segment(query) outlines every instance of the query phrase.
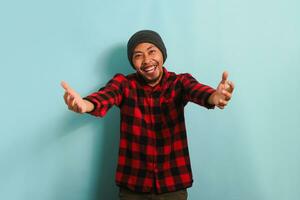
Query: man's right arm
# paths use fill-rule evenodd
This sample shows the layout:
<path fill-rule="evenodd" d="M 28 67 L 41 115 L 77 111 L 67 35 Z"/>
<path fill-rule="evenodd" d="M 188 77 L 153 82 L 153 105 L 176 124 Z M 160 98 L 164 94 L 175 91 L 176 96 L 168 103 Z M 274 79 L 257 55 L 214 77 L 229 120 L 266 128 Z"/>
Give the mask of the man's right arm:
<path fill-rule="evenodd" d="M 126 79 L 124 75 L 120 74 L 116 74 L 111 80 L 109 80 L 107 84 L 96 92 L 92 93 L 85 97 L 83 99 L 88 101 L 94 105 L 94 109 L 88 113 L 90 114 L 99 117 L 103 117 L 112 106 L 120 106 L 123 98 L 123 84 Z"/>
<path fill-rule="evenodd" d="M 91 94 L 83 98 L 65 82 L 63 80 L 61 84 L 65 90 L 65 94 L 64 96 L 65 102 L 68 106 L 69 110 L 71 110 L 77 113 L 88 113 L 95 116 L 103 117 L 110 108 L 114 105 L 119 106 L 122 101 L 122 83 L 125 79 L 125 76 L 121 74 L 116 74 L 107 84 L 98 91 Z"/>

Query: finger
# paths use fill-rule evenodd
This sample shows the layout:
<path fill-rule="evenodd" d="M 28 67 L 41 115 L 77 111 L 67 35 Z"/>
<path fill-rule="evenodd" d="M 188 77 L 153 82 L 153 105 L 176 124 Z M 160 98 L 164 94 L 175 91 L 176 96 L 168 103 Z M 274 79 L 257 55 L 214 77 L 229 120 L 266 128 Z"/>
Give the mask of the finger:
<path fill-rule="evenodd" d="M 224 109 L 224 106 L 217 106 L 218 108 L 223 109 Z"/>
<path fill-rule="evenodd" d="M 221 82 L 225 84 L 228 78 L 228 72 L 226 71 L 224 71 L 222 75 L 222 81 Z"/>
<path fill-rule="evenodd" d="M 73 110 L 73 102 L 72 104 L 73 100 L 73 97 L 69 95 L 67 101 L 68 108 L 71 110 Z"/>
<path fill-rule="evenodd" d="M 76 103 L 73 105 L 73 109 L 75 112 L 79 112 L 78 109 L 79 111 L 78 106 Z"/>
<path fill-rule="evenodd" d="M 74 99 L 74 96 L 67 92 L 65 92 L 64 99 L 65 99 L 65 103 L 69 106 L 70 106 L 72 99 L 73 97 Z"/>
<path fill-rule="evenodd" d="M 73 111 L 73 107 L 72 106 L 68 104 L 68 109 Z"/>
<path fill-rule="evenodd" d="M 227 105 L 228 103 L 228 101 L 221 99 L 220 98 L 219 103 L 218 105 L 223 106 L 223 107 Z"/>
<path fill-rule="evenodd" d="M 67 85 L 69 84 L 64 81 L 61 81 L 61 86 L 67 91 L 71 89 L 69 85 Z"/>
<path fill-rule="evenodd" d="M 76 107 L 74 105 L 70 105 L 68 106 L 69 110 L 76 112 Z"/>
<path fill-rule="evenodd" d="M 74 99 L 71 101 L 72 108 L 73 107 L 76 105 L 76 98 L 72 98 Z"/>
<path fill-rule="evenodd" d="M 231 99 L 232 95 L 231 93 L 226 90 L 222 90 L 222 94 L 226 97 L 225 98 L 227 101 Z"/>
<path fill-rule="evenodd" d="M 68 104 L 71 108 L 73 105 L 73 100 L 75 99 L 74 96 L 70 95 L 69 94 L 68 100 L 67 98 Z"/>
<path fill-rule="evenodd" d="M 75 93 L 74 91 L 64 80 L 63 82 L 62 80 L 61 85 L 65 90 L 67 92 L 73 95 L 74 97 L 76 95 L 76 91 Z"/>
<path fill-rule="evenodd" d="M 67 105 L 68 105 L 68 93 L 66 91 L 64 95 L 64 100 Z"/>
<path fill-rule="evenodd" d="M 234 83 L 232 81 L 228 81 L 228 83 L 230 87 L 228 91 L 232 93 L 235 87 Z"/>
<path fill-rule="evenodd" d="M 66 92 L 71 95 L 75 98 L 79 96 L 81 96 L 77 93 L 76 92 L 76 91 L 71 88 L 66 82 L 62 81 L 61 85 L 62 85 Z"/>

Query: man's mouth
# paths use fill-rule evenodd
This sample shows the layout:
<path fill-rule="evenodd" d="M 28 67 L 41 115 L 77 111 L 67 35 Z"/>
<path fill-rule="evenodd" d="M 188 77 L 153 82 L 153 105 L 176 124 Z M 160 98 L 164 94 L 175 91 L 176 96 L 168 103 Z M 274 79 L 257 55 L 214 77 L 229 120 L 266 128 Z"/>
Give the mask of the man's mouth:
<path fill-rule="evenodd" d="M 143 66 L 142 71 L 149 74 L 155 71 L 157 67 L 157 65 L 151 65 L 153 66 L 144 67 Z"/>

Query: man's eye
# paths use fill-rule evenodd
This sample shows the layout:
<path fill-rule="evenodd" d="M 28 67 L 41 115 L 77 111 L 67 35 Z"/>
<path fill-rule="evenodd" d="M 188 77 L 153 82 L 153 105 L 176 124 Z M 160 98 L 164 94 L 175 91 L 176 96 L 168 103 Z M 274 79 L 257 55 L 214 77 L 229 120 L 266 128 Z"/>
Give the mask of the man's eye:
<path fill-rule="evenodd" d="M 137 54 L 133 57 L 136 58 L 138 58 L 142 55 L 138 54 Z"/>
<path fill-rule="evenodd" d="M 149 53 L 152 54 L 156 52 L 155 50 L 150 50 Z"/>

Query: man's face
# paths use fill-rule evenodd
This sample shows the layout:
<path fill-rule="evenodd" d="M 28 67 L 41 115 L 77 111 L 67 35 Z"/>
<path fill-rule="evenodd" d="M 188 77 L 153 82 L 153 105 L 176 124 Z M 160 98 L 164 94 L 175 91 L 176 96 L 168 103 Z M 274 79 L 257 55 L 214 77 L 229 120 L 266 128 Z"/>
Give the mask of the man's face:
<path fill-rule="evenodd" d="M 162 65 L 163 67 L 163 57 L 162 53 L 154 44 L 148 43 L 141 43 L 135 47 L 132 59 L 132 61 L 137 72 L 138 73 L 144 78 L 149 85 L 153 86 L 159 83 L 160 80 L 162 76 L 163 72 Z"/>

